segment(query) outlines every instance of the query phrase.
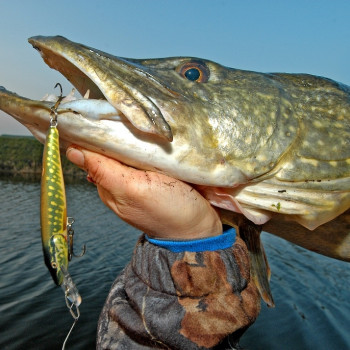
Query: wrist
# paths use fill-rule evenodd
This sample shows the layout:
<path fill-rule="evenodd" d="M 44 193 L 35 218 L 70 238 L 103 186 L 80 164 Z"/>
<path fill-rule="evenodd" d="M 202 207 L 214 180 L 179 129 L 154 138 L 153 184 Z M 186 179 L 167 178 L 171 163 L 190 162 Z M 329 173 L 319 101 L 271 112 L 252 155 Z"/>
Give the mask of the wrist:
<path fill-rule="evenodd" d="M 148 237 L 157 239 L 178 240 L 186 240 L 206 238 L 222 235 L 223 231 L 223 226 L 218 214 L 215 210 L 213 210 L 214 214 L 212 213 L 203 217 L 199 217 L 195 219 L 185 220 L 186 224 L 180 219 L 176 222 L 172 221 L 166 223 L 162 222 L 161 225 L 157 225 L 153 226 L 153 230 L 142 229 L 142 231 L 148 235 Z"/>

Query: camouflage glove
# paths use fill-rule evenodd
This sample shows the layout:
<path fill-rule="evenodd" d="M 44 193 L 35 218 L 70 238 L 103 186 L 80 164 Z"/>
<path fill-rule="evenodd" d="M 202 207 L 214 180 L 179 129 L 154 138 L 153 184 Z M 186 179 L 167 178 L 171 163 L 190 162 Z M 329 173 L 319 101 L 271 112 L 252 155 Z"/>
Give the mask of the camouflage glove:
<path fill-rule="evenodd" d="M 138 241 L 131 262 L 113 284 L 101 314 L 98 326 L 97 349 L 116 349 L 121 350 L 162 349 L 185 350 L 224 349 L 236 344 L 243 333 L 255 320 L 260 310 L 260 297 L 254 284 L 250 279 L 250 264 L 246 246 L 240 238 L 236 238 L 234 228 L 219 236 L 193 241 L 180 241 L 153 240 L 144 235 Z"/>

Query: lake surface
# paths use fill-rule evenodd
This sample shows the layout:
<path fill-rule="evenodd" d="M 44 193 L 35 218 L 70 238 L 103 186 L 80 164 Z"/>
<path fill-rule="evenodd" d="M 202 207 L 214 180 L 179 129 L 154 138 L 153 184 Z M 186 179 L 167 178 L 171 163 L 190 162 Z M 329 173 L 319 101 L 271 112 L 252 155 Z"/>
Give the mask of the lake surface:
<path fill-rule="evenodd" d="M 263 308 L 257 321 L 242 338 L 241 345 L 250 350 L 327 349 L 345 350 L 350 348 L 350 264 L 321 256 L 265 233 L 263 239 L 272 271 L 271 286 L 276 305 L 274 309 Z M 3 178 L 0 182 L 0 349 L 51 350 L 60 349 L 73 320 L 66 306 L 61 288 L 55 286 L 43 260 L 40 235 L 39 212 L 40 185 L 38 181 L 21 181 Z M 75 248 L 78 254 L 83 243 L 87 244 L 87 253 L 81 258 L 72 259 L 69 269 L 83 299 L 80 309 L 81 315 L 68 341 L 66 349 L 94 349 L 97 320 L 112 282 L 130 259 L 133 248 L 140 233 L 120 220 L 101 203 L 93 184 L 67 184 L 68 215 L 75 218 Z"/>

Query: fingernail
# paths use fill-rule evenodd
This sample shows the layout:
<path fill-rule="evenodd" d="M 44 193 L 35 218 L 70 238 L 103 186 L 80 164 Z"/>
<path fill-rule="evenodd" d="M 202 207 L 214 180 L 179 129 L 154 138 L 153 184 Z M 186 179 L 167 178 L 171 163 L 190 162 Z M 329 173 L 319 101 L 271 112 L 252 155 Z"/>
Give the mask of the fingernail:
<path fill-rule="evenodd" d="M 82 168 L 84 168 L 85 160 L 83 152 L 76 148 L 71 147 L 67 150 L 66 154 L 67 158 L 73 163 L 79 167 Z"/>

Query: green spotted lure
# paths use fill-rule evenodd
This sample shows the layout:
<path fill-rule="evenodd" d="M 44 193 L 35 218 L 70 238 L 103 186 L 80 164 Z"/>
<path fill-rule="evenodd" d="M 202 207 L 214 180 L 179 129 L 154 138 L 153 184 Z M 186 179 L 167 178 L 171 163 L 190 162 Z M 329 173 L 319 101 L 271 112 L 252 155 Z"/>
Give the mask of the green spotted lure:
<path fill-rule="evenodd" d="M 64 350 L 65 344 L 74 326 L 80 315 L 79 306 L 83 301 L 68 271 L 68 263 L 74 254 L 73 251 L 73 236 L 74 232 L 72 228 L 73 218 L 67 218 L 65 187 L 61 162 L 59 140 L 59 133 L 57 127 L 57 109 L 63 98 L 62 93 L 62 88 L 60 84 L 56 84 L 55 88 L 60 85 L 61 93 L 56 102 L 51 108 L 50 119 L 50 126 L 47 135 L 43 153 L 41 189 L 41 233 L 43 250 L 45 263 L 49 270 L 56 285 L 60 286 L 64 289 L 66 304 L 75 320 L 67 336 L 63 345 Z M 85 245 L 81 256 L 85 253 Z"/>

